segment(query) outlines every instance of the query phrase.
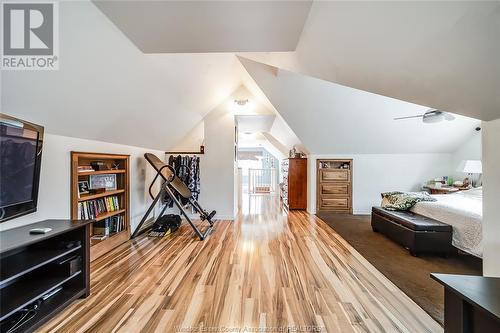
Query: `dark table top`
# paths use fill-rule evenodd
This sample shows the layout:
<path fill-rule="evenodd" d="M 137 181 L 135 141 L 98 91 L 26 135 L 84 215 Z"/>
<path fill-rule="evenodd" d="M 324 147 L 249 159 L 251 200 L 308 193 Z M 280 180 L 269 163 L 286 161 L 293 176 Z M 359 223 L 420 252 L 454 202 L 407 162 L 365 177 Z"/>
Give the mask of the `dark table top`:
<path fill-rule="evenodd" d="M 500 278 L 477 276 L 462 275 L 442 274 L 432 273 L 431 277 L 449 289 L 458 294 L 469 302 L 493 315 L 498 319 L 500 319 Z"/>
<path fill-rule="evenodd" d="M 66 219 L 56 220 L 52 219 L 30 224 L 0 232 L 0 254 L 16 248 L 26 246 L 55 236 L 72 230 L 93 222 L 92 220 L 64 220 Z M 30 234 L 29 230 L 34 228 L 50 228 L 53 230 L 45 234 Z"/>

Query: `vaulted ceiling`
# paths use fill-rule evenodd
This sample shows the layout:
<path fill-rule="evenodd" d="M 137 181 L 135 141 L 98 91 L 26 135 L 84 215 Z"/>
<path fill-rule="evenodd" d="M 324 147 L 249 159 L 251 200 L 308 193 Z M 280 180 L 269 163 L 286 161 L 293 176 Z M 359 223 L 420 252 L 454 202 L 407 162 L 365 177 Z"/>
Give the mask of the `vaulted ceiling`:
<path fill-rule="evenodd" d="M 347 86 L 439 109 L 485 120 L 500 119 L 500 2 L 494 1 L 314 1 L 295 53 L 291 55 L 267 54 L 246 55 L 256 60 Z"/>
<path fill-rule="evenodd" d="M 431 124 L 423 123 L 421 119 L 394 120 L 393 118 L 423 114 L 429 108 L 414 104 L 370 93 L 284 70 L 240 57 L 245 68 L 280 114 L 311 153 L 320 154 L 379 153 L 433 153 L 452 152 L 468 138 L 480 124 L 479 120 L 457 115 L 455 120 Z"/>
<path fill-rule="evenodd" d="M 44 125 L 49 133 L 157 149 L 168 149 L 175 145 L 213 108 L 241 85 L 241 66 L 234 54 L 144 54 L 90 1 L 60 2 L 59 10 L 60 40 L 60 65 L 58 71 L 2 71 L 2 112 Z"/>
<path fill-rule="evenodd" d="M 266 108 L 279 111 L 270 134 L 277 139 L 284 128 L 292 129 L 301 141 L 310 144 L 314 151 L 387 152 L 413 152 L 452 151 L 461 143 L 455 132 L 469 131 L 471 122 L 460 117 L 454 122 L 422 127 L 421 123 L 401 122 L 395 127 L 392 116 L 411 114 L 434 107 L 487 120 L 500 117 L 498 43 L 498 3 L 377 2 L 332 2 L 290 1 L 256 2 L 252 1 L 226 2 L 202 1 L 196 9 L 191 2 L 147 1 L 60 1 L 60 69 L 56 71 L 2 71 L 1 76 L 2 112 L 45 125 L 50 133 L 158 149 L 178 147 L 189 134 L 196 143 L 202 118 L 243 84 Z M 415 137 L 426 135 L 422 140 L 412 139 L 407 151 L 382 131 L 387 125 L 389 134 L 409 133 Z M 242 56 L 276 66 L 270 71 L 258 63 L 242 66 L 234 52 L 244 52 Z M 332 145 L 323 147 L 316 142 L 321 138 Z M 388 96 L 417 104 L 399 101 L 383 96 Z M 352 132 L 359 136 L 350 141 Z M 337 142 L 331 143 L 330 132 Z M 373 143 L 376 149 L 366 149 Z M 339 139 L 347 142 L 339 146 Z M 362 139 L 361 133 L 370 135 Z"/>
<path fill-rule="evenodd" d="M 294 51 L 296 47 L 311 6 L 312 1 L 153 1 L 111 1 L 94 0 L 95 4 L 142 51 L 146 53 L 181 53 L 271 51 Z"/>

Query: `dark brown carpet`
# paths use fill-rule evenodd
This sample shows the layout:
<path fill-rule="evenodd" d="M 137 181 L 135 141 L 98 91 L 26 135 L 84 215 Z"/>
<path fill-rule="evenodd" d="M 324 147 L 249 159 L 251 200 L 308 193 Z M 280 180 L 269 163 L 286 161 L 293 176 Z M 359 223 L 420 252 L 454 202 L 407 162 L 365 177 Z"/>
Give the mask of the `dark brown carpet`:
<path fill-rule="evenodd" d="M 349 243 L 374 266 L 436 320 L 443 324 L 444 293 L 442 286 L 430 278 L 429 273 L 440 273 L 482 275 L 482 261 L 472 256 L 456 254 L 448 258 L 436 256 L 426 256 L 412 257 L 407 250 L 382 235 L 371 231 L 370 216 L 361 216 L 343 215 L 328 213 L 316 214 L 331 227 Z"/>

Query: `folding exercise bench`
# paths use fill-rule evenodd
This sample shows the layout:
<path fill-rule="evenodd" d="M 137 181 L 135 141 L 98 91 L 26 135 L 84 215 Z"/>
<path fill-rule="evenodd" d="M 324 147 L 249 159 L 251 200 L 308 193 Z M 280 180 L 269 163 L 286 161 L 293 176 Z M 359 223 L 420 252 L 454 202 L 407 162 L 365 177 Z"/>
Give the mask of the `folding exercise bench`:
<path fill-rule="evenodd" d="M 204 240 L 210 233 L 215 222 L 212 219 L 216 213 L 216 210 L 209 213 L 203 209 L 197 201 L 193 198 L 192 193 L 183 181 L 176 176 L 175 171 L 171 166 L 164 163 L 155 155 L 150 153 L 145 153 L 144 156 L 146 160 L 150 163 L 157 173 L 149 187 L 149 193 L 153 201 L 131 237 L 134 238 L 144 232 L 152 226 L 152 222 L 147 228 L 143 228 L 144 223 L 147 221 L 150 214 L 159 200 L 167 194 L 177 206 L 182 214 L 191 226 L 200 240 Z M 201 221 L 208 220 L 209 226 L 203 234 L 189 217 L 180 201 L 178 199 L 175 193 L 188 200 L 189 204 L 195 209 L 200 216 Z M 159 176 L 163 181 L 160 192 L 155 197 L 152 192 L 152 187 Z M 162 216 L 168 206 L 166 203 L 160 213 L 158 219 Z"/>

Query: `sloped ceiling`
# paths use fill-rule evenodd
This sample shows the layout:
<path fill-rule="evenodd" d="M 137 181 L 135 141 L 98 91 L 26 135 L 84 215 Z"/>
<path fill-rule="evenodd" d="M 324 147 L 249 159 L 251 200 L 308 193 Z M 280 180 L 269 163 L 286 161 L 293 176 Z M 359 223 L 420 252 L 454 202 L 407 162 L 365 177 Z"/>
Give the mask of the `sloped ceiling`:
<path fill-rule="evenodd" d="M 239 139 L 239 146 L 244 146 L 251 147 L 262 146 L 265 140 L 264 146 L 270 151 L 272 145 L 272 153 L 280 159 L 287 156 L 290 149 L 294 146 L 301 148 L 302 144 L 295 134 L 285 122 L 279 114 L 272 114 L 270 115 L 240 115 L 235 117 L 238 125 Z M 280 153 L 277 155 L 277 150 Z"/>
<path fill-rule="evenodd" d="M 453 121 L 434 124 L 425 124 L 418 119 L 399 121 L 394 121 L 393 117 L 420 114 L 426 111 L 427 107 L 409 103 L 343 86 L 322 80 L 280 69 L 240 57 L 240 60 L 248 72 L 308 150 L 314 154 L 388 153 L 430 153 L 453 152 L 458 147 L 480 122 L 475 119 L 459 116 Z"/>
<path fill-rule="evenodd" d="M 389 1 L 385 2 L 343 1 L 315 1 L 297 48 L 297 54 L 300 72 L 337 83 L 383 95 L 484 120 L 500 119 L 500 2 L 464 1 Z M 281 62 L 276 57 L 270 61 Z"/>
<path fill-rule="evenodd" d="M 186 133 L 198 124 L 205 115 L 240 85 L 241 66 L 233 54 L 164 54 L 146 55 L 136 48 L 90 1 L 60 2 L 60 69 L 56 71 L 2 71 L 2 112 L 44 125 L 49 133 L 158 149 L 168 149 L 181 140 Z"/>
<path fill-rule="evenodd" d="M 270 132 L 276 117 L 275 115 L 238 115 L 235 117 L 238 125 L 238 131 L 242 133 Z"/>
<path fill-rule="evenodd" d="M 240 137 L 238 147 L 244 150 L 254 148 L 261 147 L 265 149 L 275 157 L 280 160 L 286 157 L 288 153 L 288 149 L 285 148 L 268 133 L 255 133 L 251 135 L 245 135 Z"/>
<path fill-rule="evenodd" d="M 255 92 L 260 91 L 258 98 L 248 89 L 246 85 L 242 85 L 232 93 L 216 107 L 206 115 L 209 117 L 212 112 L 219 112 L 223 104 L 227 112 L 232 112 L 238 125 L 239 139 L 239 146 L 253 147 L 262 146 L 264 141 L 268 150 L 272 148 L 274 152 L 280 152 L 277 156 L 281 158 L 287 156 L 289 150 L 295 145 L 299 148 L 303 148 L 301 142 L 292 130 L 283 119 L 276 111 L 254 82 L 253 87 Z M 171 151 L 186 151 L 197 150 L 204 140 L 203 121 L 199 123 L 172 148 Z M 234 99 L 248 99 L 252 106 L 251 108 L 241 108 L 234 103 Z M 301 149 L 302 151 L 307 152 L 307 150 Z M 272 106 L 269 109 L 268 104 Z M 248 76 L 252 82 L 254 81 Z"/>
<path fill-rule="evenodd" d="M 280 111 L 269 134 L 286 147 L 308 140 L 313 152 L 410 152 L 449 151 L 453 145 L 458 146 L 460 131 L 468 133 L 470 120 L 447 123 L 426 127 L 420 123 L 404 122 L 395 127 L 392 121 L 382 122 L 395 116 L 421 112 L 425 107 L 379 97 L 367 97 L 356 90 L 276 69 L 278 76 L 258 64 L 245 64 L 251 75 L 245 70 L 233 53 L 145 54 L 92 2 L 86 1 L 60 2 L 60 69 L 56 71 L 1 71 L 1 108 L 2 112 L 44 125 L 49 133 L 151 148 L 169 150 L 187 140 L 190 145 L 199 145 L 203 117 L 243 84 L 265 109 Z M 448 11 L 444 4 L 435 4 L 437 13 L 417 9 L 418 5 L 409 3 L 408 8 L 415 8 L 416 19 L 409 19 L 400 4 L 392 2 L 381 14 L 378 6 L 369 3 L 357 12 L 351 5 L 335 3 L 314 3 L 296 52 L 266 52 L 245 54 L 261 61 L 278 64 L 283 68 L 393 96 L 452 111 L 457 108 L 465 114 L 479 114 L 484 119 L 496 116 L 486 104 L 495 106 L 500 95 L 493 95 L 493 90 L 497 91 L 499 76 L 491 57 L 498 50 L 498 43 L 488 43 L 496 30 L 490 19 L 499 12 L 489 5 L 458 4 Z M 392 136 L 406 133 L 413 135 L 406 147 Z M 363 30 L 364 22 L 374 27 L 368 31 Z M 126 1 L 117 1 L 124 8 L 129 8 Z M 434 46 L 442 39 L 442 50 Z M 367 144 L 366 133 L 374 137 Z M 429 45 L 427 53 L 417 52 Z M 238 46 L 227 44 L 235 52 Z M 280 24 L 274 24 L 273 29 L 280 29 Z M 369 16 L 378 13 L 378 20 Z M 436 33 L 440 39 L 431 39 Z"/>
<path fill-rule="evenodd" d="M 311 7 L 312 1 L 108 1 L 97 1 L 93 1 L 139 49 L 146 53 L 178 53 L 268 51 L 294 51 Z"/>

